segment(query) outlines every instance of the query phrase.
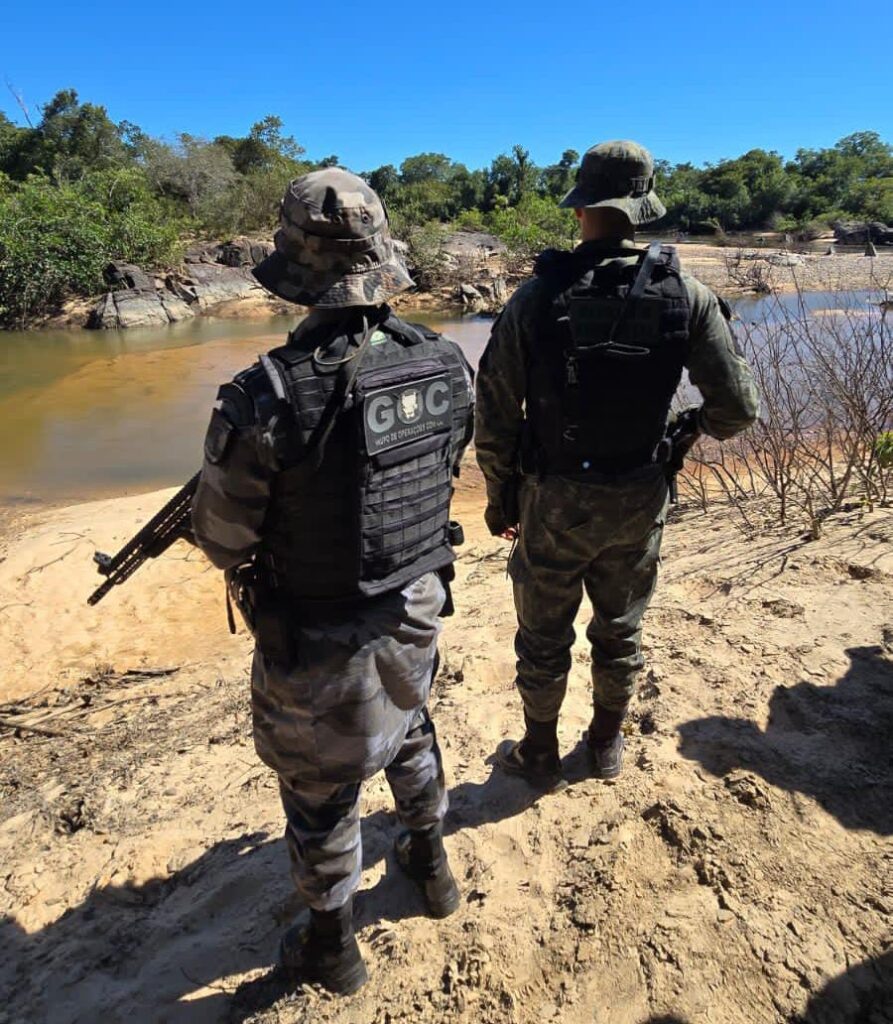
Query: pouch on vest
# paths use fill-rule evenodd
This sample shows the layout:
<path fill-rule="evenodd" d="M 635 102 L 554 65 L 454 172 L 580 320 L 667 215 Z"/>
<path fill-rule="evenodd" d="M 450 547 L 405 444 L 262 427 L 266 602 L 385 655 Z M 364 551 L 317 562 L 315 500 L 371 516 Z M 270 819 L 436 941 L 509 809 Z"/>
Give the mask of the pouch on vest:
<path fill-rule="evenodd" d="M 673 395 L 681 377 L 688 341 L 689 304 L 672 251 L 652 248 L 638 266 L 600 265 L 579 268 L 577 281 L 550 281 L 548 301 L 534 341 L 527 399 L 528 427 L 523 443 L 525 465 L 538 472 L 612 477 L 648 465 L 663 434 Z"/>

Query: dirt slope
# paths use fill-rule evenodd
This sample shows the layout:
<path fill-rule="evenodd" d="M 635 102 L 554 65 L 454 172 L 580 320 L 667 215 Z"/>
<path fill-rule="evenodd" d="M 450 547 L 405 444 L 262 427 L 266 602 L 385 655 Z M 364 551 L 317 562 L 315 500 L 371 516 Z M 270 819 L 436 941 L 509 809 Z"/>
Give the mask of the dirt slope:
<path fill-rule="evenodd" d="M 291 894 L 276 787 L 250 747 L 246 639 L 226 634 L 218 577 L 185 551 L 173 550 L 92 611 L 80 603 L 95 581 L 88 561 L 94 541 L 110 548 L 164 498 L 160 495 L 62 509 L 12 532 L 0 573 L 1 717 L 30 721 L 41 733 L 0 729 L 0 1023 L 235 1021 L 380 1024 L 431 1022 L 768 1024 L 803 1017 L 810 1024 L 889 1024 L 893 1019 L 893 763 L 893 514 L 842 514 L 819 543 L 769 529 L 747 539 L 725 510 L 680 513 L 668 530 L 664 575 L 647 628 L 650 669 L 631 718 L 626 771 L 614 786 L 589 781 L 577 742 L 589 715 L 587 655 L 579 646 L 560 732 L 572 786 L 540 800 L 523 783 L 494 771 L 487 759 L 500 738 L 516 732 L 521 714 L 512 686 L 512 612 L 503 545 L 481 531 L 481 489 L 470 474 L 457 500 L 469 539 L 459 562 L 458 615 L 445 627 L 445 663 L 433 702 L 451 787 L 448 847 L 466 899 L 460 912 L 446 922 L 430 922 L 395 867 L 390 849 L 396 827 L 383 779 L 365 789 L 363 829 L 366 864 L 357 913 L 372 981 L 357 997 L 339 1003 L 309 990 L 285 996 L 269 972 L 281 927 L 299 908 Z"/>

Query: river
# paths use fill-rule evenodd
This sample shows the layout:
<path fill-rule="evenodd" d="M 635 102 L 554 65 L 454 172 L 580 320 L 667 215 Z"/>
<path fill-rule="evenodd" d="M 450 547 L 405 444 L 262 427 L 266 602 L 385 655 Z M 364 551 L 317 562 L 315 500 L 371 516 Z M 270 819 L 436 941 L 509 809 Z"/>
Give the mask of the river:
<path fill-rule="evenodd" d="M 200 464 L 204 432 L 218 386 L 255 360 L 258 354 L 283 343 L 296 318 L 278 317 L 255 323 L 201 318 L 166 328 L 104 332 L 87 330 L 0 332 L 0 507 L 59 504 L 171 486 L 191 475 Z M 481 318 L 444 319 L 436 316 L 419 317 L 457 341 L 475 365 L 483 350 L 493 321 Z"/>
<path fill-rule="evenodd" d="M 0 332 L 0 508 L 67 503 L 173 485 L 189 477 L 200 463 L 204 431 L 218 385 L 255 360 L 257 354 L 281 344 L 296 318 L 282 317 L 256 322 L 202 318 L 161 329 L 110 331 Z M 422 318 L 460 343 L 473 365 L 478 362 L 493 321 L 482 318 L 446 318 L 433 315 Z M 797 311 L 797 295 L 738 301 L 735 312 L 745 324 L 782 309 Z M 804 299 L 811 310 L 838 308 L 845 298 L 834 293 L 809 293 Z M 845 302 L 866 306 L 869 293 L 848 293 Z"/>

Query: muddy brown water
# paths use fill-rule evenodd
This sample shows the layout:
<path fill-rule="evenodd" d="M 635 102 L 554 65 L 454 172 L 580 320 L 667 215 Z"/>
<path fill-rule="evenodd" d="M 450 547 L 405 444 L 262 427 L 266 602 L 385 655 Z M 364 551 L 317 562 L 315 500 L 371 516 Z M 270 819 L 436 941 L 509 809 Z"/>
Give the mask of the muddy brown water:
<path fill-rule="evenodd" d="M 259 353 L 281 344 L 297 318 L 279 317 L 255 323 L 205 318 L 162 329 L 99 332 L 86 330 L 0 332 L 0 508 L 61 504 L 170 486 L 191 476 L 200 463 L 204 433 L 218 386 L 255 360 Z M 450 319 L 429 315 L 421 318 L 457 341 L 475 365 L 489 336 L 492 320 L 480 318 Z"/>
<path fill-rule="evenodd" d="M 200 463 L 204 433 L 217 387 L 263 352 L 282 343 L 295 318 L 278 317 L 255 323 L 203 318 L 162 329 L 99 332 L 86 330 L 0 332 L 0 510 L 22 510 L 31 506 L 56 505 L 171 486 L 190 477 Z M 813 293 L 736 302 L 736 311 L 744 325 L 785 310 L 796 315 L 801 300 L 812 310 L 869 305 L 869 293 Z M 418 314 L 420 318 L 457 341 L 475 366 L 491 332 L 492 320 Z"/>

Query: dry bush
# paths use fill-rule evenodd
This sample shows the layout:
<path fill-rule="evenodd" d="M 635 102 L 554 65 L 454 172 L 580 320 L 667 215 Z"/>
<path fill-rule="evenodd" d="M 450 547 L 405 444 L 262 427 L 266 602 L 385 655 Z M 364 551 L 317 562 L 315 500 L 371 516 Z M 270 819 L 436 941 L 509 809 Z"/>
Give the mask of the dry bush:
<path fill-rule="evenodd" d="M 841 309 L 822 316 L 811 315 L 801 297 L 795 310 L 775 299 L 766 311 L 762 321 L 743 327 L 739 340 L 756 378 L 761 397 L 761 415 L 754 427 L 723 445 L 704 442 L 693 451 L 679 485 L 703 507 L 717 492 L 736 506 L 748 522 L 748 502 L 770 494 L 778 521 L 783 524 L 797 518 L 804 520 L 812 538 L 819 538 L 824 520 L 854 499 L 867 509 L 889 504 L 893 492 L 893 470 L 883 439 L 893 427 L 893 336 L 888 322 L 877 307 L 865 308 L 854 295 L 841 295 Z"/>
<path fill-rule="evenodd" d="M 770 267 L 761 256 L 739 248 L 732 252 L 728 252 L 723 256 L 728 278 L 731 282 L 748 291 L 762 295 L 771 293 L 772 289 L 770 281 Z"/>

